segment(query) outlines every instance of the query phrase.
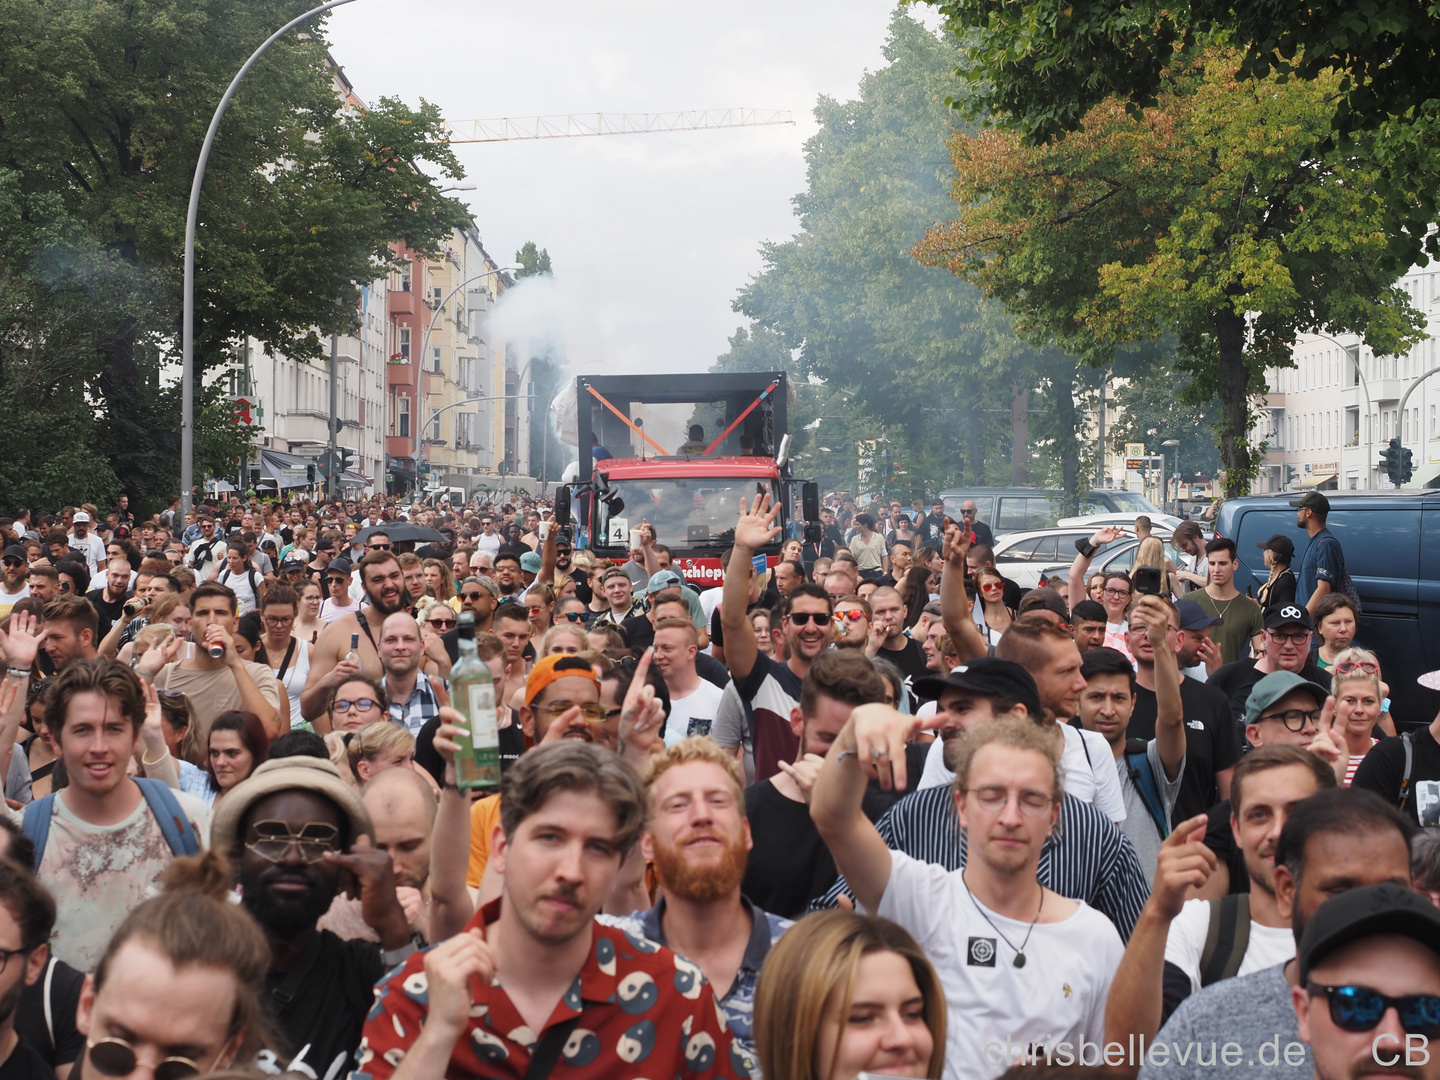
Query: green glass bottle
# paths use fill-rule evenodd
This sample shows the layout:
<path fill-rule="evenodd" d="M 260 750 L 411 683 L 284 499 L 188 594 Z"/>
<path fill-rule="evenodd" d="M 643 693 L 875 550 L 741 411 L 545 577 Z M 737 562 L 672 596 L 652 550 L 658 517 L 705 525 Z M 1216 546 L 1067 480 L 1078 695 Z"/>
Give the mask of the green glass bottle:
<path fill-rule="evenodd" d="M 456 773 L 458 786 L 463 789 L 495 789 L 500 785 L 499 737 L 494 684 L 490 669 L 477 655 L 473 612 L 463 612 L 458 619 L 458 645 L 460 656 L 450 674 L 450 695 L 454 706 L 465 718 L 468 734 L 457 737 Z"/>

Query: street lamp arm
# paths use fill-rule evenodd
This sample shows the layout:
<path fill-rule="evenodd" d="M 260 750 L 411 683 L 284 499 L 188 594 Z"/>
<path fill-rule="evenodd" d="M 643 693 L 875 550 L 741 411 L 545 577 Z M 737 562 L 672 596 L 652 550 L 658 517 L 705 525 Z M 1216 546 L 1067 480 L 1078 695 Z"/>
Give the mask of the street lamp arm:
<path fill-rule="evenodd" d="M 240 82 L 258 60 L 276 41 L 293 28 L 315 16 L 354 0 L 330 0 L 290 21 L 270 35 L 251 55 L 234 76 L 217 106 L 204 139 L 193 177 L 187 213 L 185 238 L 182 331 L 181 503 L 182 514 L 191 510 L 194 463 L 194 377 L 193 370 L 195 242 L 198 218 L 198 201 L 208 160 L 219 126 Z"/>

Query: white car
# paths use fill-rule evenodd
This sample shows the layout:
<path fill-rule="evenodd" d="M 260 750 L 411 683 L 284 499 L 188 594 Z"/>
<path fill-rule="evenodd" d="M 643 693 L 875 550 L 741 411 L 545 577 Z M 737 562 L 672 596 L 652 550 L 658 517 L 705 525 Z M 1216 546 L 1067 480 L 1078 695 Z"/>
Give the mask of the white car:
<path fill-rule="evenodd" d="M 995 566 L 1005 577 L 1016 582 L 1025 590 L 1039 587 L 1041 572 L 1063 562 L 1068 567 L 1077 553 L 1075 541 L 1082 538 L 1088 539 L 1101 525 L 1091 524 L 1090 519 L 1077 519 L 1086 522 L 1081 527 L 1057 528 L 1010 533 L 996 539 L 994 550 Z M 1096 558 L 1128 541 L 1129 537 L 1123 537 L 1100 548 Z"/>
<path fill-rule="evenodd" d="M 1057 528 L 1091 528 L 1092 532 L 1108 525 L 1117 525 L 1133 532 L 1135 519 L 1141 515 L 1137 513 L 1116 513 L 1106 512 L 1098 514 L 1063 518 L 1057 522 Z M 1156 535 L 1167 539 L 1181 523 L 1182 519 L 1168 514 L 1149 514 L 1153 530 Z"/>

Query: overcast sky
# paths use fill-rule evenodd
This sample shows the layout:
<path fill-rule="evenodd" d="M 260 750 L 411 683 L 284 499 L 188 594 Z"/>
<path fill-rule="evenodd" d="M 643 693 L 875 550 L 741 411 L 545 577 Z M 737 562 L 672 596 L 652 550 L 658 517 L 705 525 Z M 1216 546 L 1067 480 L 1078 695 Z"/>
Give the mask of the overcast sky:
<path fill-rule="evenodd" d="M 487 248 L 503 265 L 527 239 L 550 251 L 572 372 L 704 370 L 726 347 L 726 338 L 745 320 L 730 308 L 737 291 L 760 267 L 760 241 L 786 239 L 796 231 L 790 200 L 805 184 L 802 144 L 816 129 L 810 113 L 818 95 L 853 98 L 862 74 L 884 64 L 880 51 L 893 5 L 889 0 L 736 0 L 721 5 L 634 0 L 535 0 L 507 5 L 465 0 L 428 0 L 407 4 L 360 0 L 333 13 L 329 30 L 333 53 L 365 101 L 396 95 L 413 105 L 422 97 L 438 105 L 449 121 L 556 113 L 653 112 L 738 106 L 792 111 L 794 126 L 462 145 L 455 149 L 477 191 L 464 192 Z"/>

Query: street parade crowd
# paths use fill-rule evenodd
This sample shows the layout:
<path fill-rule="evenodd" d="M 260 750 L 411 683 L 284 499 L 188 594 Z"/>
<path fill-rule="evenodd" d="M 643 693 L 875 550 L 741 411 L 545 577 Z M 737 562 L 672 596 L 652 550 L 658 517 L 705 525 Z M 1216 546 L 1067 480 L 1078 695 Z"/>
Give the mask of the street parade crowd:
<path fill-rule="evenodd" d="M 848 1080 L 861 1076 L 1126 1078 L 1440 1076 L 1440 831 L 1421 827 L 1440 807 L 1440 718 L 1391 715 L 1385 661 L 1357 638 L 1361 609 L 1318 491 L 1293 501 L 1306 549 L 1279 534 L 1262 545 L 1271 576 L 1254 599 L 1235 588 L 1236 543 L 1183 522 L 1167 551 L 1145 518 L 1080 539 L 1068 575 L 1026 591 L 996 568 L 993 529 L 968 501 L 952 517 L 942 501 L 827 498 L 811 529 L 788 529 L 767 495 L 737 506 L 719 587 L 695 589 L 663 533 L 637 528 L 626 561 L 596 559 L 545 499 L 519 494 L 471 499 L 216 499 L 138 519 L 125 500 L 0 518 L 0 778 L 0 1079 L 279 1074 L 384 1080 L 693 1077 Z M 469 672 L 477 659 L 493 684 L 499 787 L 468 787 L 458 757 L 490 716 Z M 1141 541 L 1132 572 L 1089 573 L 1096 551 L 1131 532 Z"/>

